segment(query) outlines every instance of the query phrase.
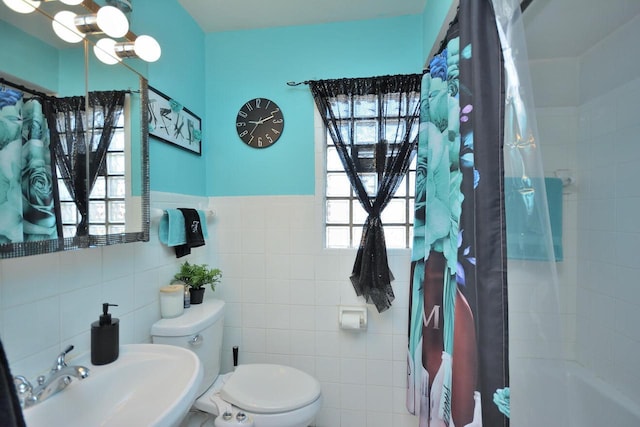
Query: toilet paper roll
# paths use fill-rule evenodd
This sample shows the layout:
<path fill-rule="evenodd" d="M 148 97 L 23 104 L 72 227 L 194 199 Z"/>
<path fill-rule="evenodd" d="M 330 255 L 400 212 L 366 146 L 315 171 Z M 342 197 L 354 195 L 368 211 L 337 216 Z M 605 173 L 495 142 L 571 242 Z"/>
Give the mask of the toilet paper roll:
<path fill-rule="evenodd" d="M 360 313 L 354 312 L 343 312 L 341 319 L 341 325 L 340 325 L 342 329 L 361 329 L 360 320 Z"/>

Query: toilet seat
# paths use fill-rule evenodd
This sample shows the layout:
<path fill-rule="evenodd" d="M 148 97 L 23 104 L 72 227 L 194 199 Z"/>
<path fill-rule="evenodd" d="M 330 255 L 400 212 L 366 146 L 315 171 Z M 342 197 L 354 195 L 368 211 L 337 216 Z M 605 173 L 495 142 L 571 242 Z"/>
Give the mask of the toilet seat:
<path fill-rule="evenodd" d="M 320 384 L 316 379 L 300 370 L 286 366 L 271 364 L 248 364 L 237 366 L 236 370 L 227 380 L 220 391 L 220 397 L 235 406 L 252 413 L 273 414 L 291 411 L 308 405 L 317 400 L 321 392 Z"/>
<path fill-rule="evenodd" d="M 254 403 L 255 411 L 246 409 L 247 404 L 240 402 L 240 406 L 232 405 L 227 401 L 234 417 L 240 411 L 244 412 L 253 419 L 256 427 L 296 427 L 307 426 L 312 423 L 322 404 L 322 399 L 319 382 L 308 375 L 296 369 L 273 364 L 271 368 L 265 368 L 267 372 L 274 367 L 284 368 L 284 379 L 287 373 L 298 371 L 304 379 L 309 377 L 310 381 L 302 380 L 303 384 L 311 385 L 310 390 L 317 388 L 317 393 L 312 391 L 307 395 L 307 399 L 298 400 L 307 400 L 315 394 L 315 399 L 305 406 L 286 411 L 275 413 L 265 413 L 264 408 L 260 408 Z M 221 391 L 226 385 L 238 372 L 250 372 L 252 368 L 240 370 L 240 366 L 254 366 L 252 365 L 239 365 L 236 371 L 218 376 L 215 381 L 194 403 L 193 408 L 218 417 L 220 411 L 229 408 L 220 408 Z M 259 375 L 250 382 L 249 390 L 256 386 L 256 382 L 261 382 L 261 387 L 266 388 L 268 396 L 273 394 L 273 390 L 266 385 L 264 378 L 258 381 Z M 290 403 L 279 403 L 280 407 L 295 406 Z M 245 375 L 240 375 L 240 380 L 247 381 L 247 378 L 241 378 Z M 305 387 L 300 388 L 302 394 Z M 296 392 L 295 387 L 292 391 Z M 218 402 L 214 399 L 219 398 Z M 259 370 L 264 368 L 257 368 Z"/>

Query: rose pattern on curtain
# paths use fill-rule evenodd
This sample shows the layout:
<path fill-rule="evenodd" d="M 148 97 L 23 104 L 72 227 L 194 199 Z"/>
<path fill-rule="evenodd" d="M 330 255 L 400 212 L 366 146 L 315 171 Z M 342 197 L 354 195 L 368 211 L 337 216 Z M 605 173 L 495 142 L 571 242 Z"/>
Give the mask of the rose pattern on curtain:
<path fill-rule="evenodd" d="M 380 215 L 391 199 L 405 176 L 415 154 L 416 141 L 414 127 L 420 104 L 412 101 L 420 90 L 421 74 L 362 78 L 312 81 L 308 82 L 319 112 L 337 150 L 354 192 L 368 216 L 363 227 L 363 231 L 352 273 L 350 278 L 357 295 L 364 297 L 366 302 L 375 304 L 378 313 L 387 310 L 395 298 L 391 284 L 394 278 L 389 268 L 383 226 Z M 356 140 L 354 109 L 362 98 L 372 105 L 372 117 L 377 121 L 375 142 L 365 147 Z M 371 195 L 363 182 L 363 175 L 374 172 L 377 177 L 377 186 Z M 371 152 L 365 156 L 358 155 L 363 149 Z"/>
<path fill-rule="evenodd" d="M 457 18 L 450 28 L 443 50 L 430 61 L 428 70 L 423 77 L 416 182 L 416 199 L 412 256 L 409 324 L 407 406 L 409 412 L 418 415 L 420 427 L 457 427 L 507 426 L 509 421 L 504 414 L 508 401 L 508 362 L 505 228 L 502 157 L 503 131 L 502 58 L 490 2 L 483 0 L 461 0 Z"/>
<path fill-rule="evenodd" d="M 42 99 L 36 98 L 25 100 L 22 92 L 4 87 L 0 92 L 0 243 L 14 243 L 55 239 L 58 235 L 58 231 L 54 200 L 55 188 L 55 175 L 52 169 L 49 130 L 43 111 Z"/>

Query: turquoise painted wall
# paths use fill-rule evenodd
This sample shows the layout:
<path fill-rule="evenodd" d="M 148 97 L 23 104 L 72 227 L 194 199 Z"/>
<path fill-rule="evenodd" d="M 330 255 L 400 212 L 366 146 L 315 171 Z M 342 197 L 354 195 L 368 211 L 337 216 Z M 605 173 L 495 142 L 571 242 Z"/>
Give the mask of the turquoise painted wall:
<path fill-rule="evenodd" d="M 0 70 L 29 82 L 34 83 L 45 89 L 55 93 L 58 89 L 58 73 L 54 71 L 58 69 L 58 52 L 49 45 L 27 34 L 4 21 L 0 20 Z"/>
<path fill-rule="evenodd" d="M 308 86 L 288 87 L 285 82 L 348 77 L 364 77 L 389 74 L 415 73 L 422 71 L 422 16 L 416 15 L 384 19 L 336 23 L 320 25 L 253 30 L 207 34 L 205 50 L 207 76 L 205 89 L 207 118 L 205 132 L 207 144 L 212 148 L 207 157 L 208 177 L 207 194 L 215 196 L 274 195 L 313 195 L 315 190 L 314 123 L 314 105 Z M 285 115 L 285 128 L 280 140 L 267 149 L 254 149 L 243 144 L 237 136 L 235 121 L 238 110 L 245 102 L 256 97 L 269 98 L 278 103 Z"/>
<path fill-rule="evenodd" d="M 437 40 L 438 34 L 442 26 L 448 12 L 454 0 L 427 0 L 425 9 L 422 15 L 423 19 L 423 53 L 424 63 L 429 60 L 428 56 L 434 43 L 440 43 L 440 40 Z"/>
<path fill-rule="evenodd" d="M 205 35 L 192 18 L 180 5 L 177 0 L 137 0 L 133 2 L 134 12 L 130 18 L 132 30 L 137 34 L 148 34 L 157 39 L 162 48 L 162 56 L 157 62 L 148 64 L 146 72 L 150 85 L 176 100 L 203 119 L 203 128 L 206 114 L 204 90 L 206 83 L 204 54 L 205 50 Z M 206 174 L 207 166 L 206 159 L 211 147 L 208 140 L 204 140 L 202 157 L 151 137 L 150 146 L 150 187 L 152 191 L 158 191 L 203 196 L 207 194 L 206 188 L 207 178 Z"/>
<path fill-rule="evenodd" d="M 194 195 L 309 195 L 315 192 L 314 160 L 313 101 L 307 86 L 289 87 L 285 82 L 319 79 L 420 72 L 453 0 L 428 0 L 424 12 L 420 15 L 319 25 L 205 34 L 176 0 L 158 2 L 154 0 L 136 0 L 130 20 L 132 30 L 139 34 L 150 34 L 157 38 L 164 50 L 161 59 L 153 65 L 127 59 L 129 64 L 148 78 L 151 85 L 177 100 L 203 119 L 203 153 L 201 157 L 155 139 L 150 140 L 151 190 Z M 268 97 L 279 103 L 286 116 L 285 130 L 282 137 L 274 146 L 263 151 L 244 146 L 237 136 L 234 123 L 237 111 L 244 102 L 255 97 Z M 28 79 L 56 91 L 59 85 L 70 90 L 67 80 L 43 71 L 60 68 L 57 56 L 44 52 L 41 61 L 42 66 L 33 69 Z M 0 58 L 4 65 L 8 54 L 14 49 L 0 49 Z M 13 38 L 0 37 L 0 43 L 11 40 L 11 48 L 16 45 Z M 0 28 L 0 36 L 7 30 L 4 23 Z"/>

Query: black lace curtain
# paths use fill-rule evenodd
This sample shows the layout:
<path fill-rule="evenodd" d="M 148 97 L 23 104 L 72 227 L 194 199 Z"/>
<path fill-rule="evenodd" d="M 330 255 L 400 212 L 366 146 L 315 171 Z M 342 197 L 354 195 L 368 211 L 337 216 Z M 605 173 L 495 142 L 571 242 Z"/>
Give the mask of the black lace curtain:
<path fill-rule="evenodd" d="M 105 91 L 101 92 L 90 92 L 88 96 L 89 101 L 88 120 L 85 108 L 85 97 L 48 98 L 48 104 L 45 110 L 51 131 L 51 144 L 55 152 L 56 164 L 67 189 L 74 200 L 81 218 L 76 234 L 78 236 L 88 235 L 88 199 L 98 175 L 106 169 L 105 161 L 108 148 L 115 128 L 124 109 L 125 91 Z"/>
<path fill-rule="evenodd" d="M 368 215 L 350 279 L 358 296 L 363 296 L 368 303 L 374 303 L 379 313 L 389 308 L 395 297 L 390 283 L 394 278 L 389 268 L 383 226 L 380 215 L 391 199 L 408 170 L 416 149 L 421 74 L 313 81 L 308 82 L 316 104 L 336 148 L 354 192 Z M 364 122 L 377 122 L 373 143 L 358 140 L 356 126 Z M 368 193 L 362 178 L 368 179 L 373 173 L 377 178 L 377 187 L 373 195 Z"/>

